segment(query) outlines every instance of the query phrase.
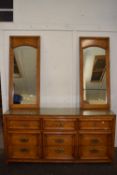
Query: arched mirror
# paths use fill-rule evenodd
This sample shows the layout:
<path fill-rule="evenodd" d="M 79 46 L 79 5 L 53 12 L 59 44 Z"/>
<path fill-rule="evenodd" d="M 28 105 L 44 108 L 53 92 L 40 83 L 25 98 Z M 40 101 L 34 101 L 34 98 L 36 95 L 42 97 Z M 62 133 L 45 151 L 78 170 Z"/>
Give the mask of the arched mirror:
<path fill-rule="evenodd" d="M 10 72 L 10 83 L 9 98 L 10 108 L 39 108 L 39 95 L 40 90 L 39 85 L 40 71 L 40 64 L 39 66 L 40 60 L 40 38 L 35 36 L 11 36 L 10 39 L 10 68 L 9 66 Z"/>
<path fill-rule="evenodd" d="M 110 80 L 109 61 L 109 38 L 105 38 L 101 37 L 102 38 L 94 37 L 81 37 L 80 40 L 80 107 L 83 109 L 109 109 L 110 107 Z"/>

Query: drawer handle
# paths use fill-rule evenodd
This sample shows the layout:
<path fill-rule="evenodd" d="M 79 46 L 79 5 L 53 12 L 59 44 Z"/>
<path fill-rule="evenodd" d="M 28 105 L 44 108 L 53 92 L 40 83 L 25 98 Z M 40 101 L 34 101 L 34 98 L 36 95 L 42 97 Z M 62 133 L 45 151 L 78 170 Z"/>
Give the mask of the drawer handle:
<path fill-rule="evenodd" d="M 90 152 L 93 153 L 98 153 L 98 150 L 96 149 L 91 149 Z"/>
<path fill-rule="evenodd" d="M 64 148 L 59 148 L 54 150 L 56 151 L 54 152 L 59 153 L 64 153 Z"/>
<path fill-rule="evenodd" d="M 60 127 L 64 127 L 64 123 L 60 121 L 57 126 Z"/>
<path fill-rule="evenodd" d="M 20 152 L 26 153 L 30 151 L 26 148 L 22 148 L 21 147 Z"/>
<path fill-rule="evenodd" d="M 96 144 L 100 142 L 99 141 L 98 139 L 92 139 L 91 142 L 92 144 Z"/>
<path fill-rule="evenodd" d="M 55 142 L 58 143 L 64 143 L 64 140 L 62 139 L 56 139 Z"/>
<path fill-rule="evenodd" d="M 20 138 L 20 141 L 23 142 L 28 142 L 30 140 L 27 138 Z"/>

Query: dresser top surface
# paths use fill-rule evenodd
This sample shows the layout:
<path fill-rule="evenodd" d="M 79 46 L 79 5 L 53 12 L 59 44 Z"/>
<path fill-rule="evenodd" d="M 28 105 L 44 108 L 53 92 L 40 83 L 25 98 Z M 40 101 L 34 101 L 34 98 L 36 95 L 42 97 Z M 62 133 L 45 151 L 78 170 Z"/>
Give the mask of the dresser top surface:
<path fill-rule="evenodd" d="M 115 115 L 111 110 L 81 110 L 77 108 L 41 108 L 38 110 L 23 109 L 19 110 L 11 110 L 7 111 L 4 115 L 32 115 L 51 116 L 55 115 L 58 116 L 64 115 L 65 116 L 80 116 L 78 115 L 85 116 L 93 116 L 97 115 L 95 116 L 101 115 L 105 116 L 110 115 L 108 116 Z"/>

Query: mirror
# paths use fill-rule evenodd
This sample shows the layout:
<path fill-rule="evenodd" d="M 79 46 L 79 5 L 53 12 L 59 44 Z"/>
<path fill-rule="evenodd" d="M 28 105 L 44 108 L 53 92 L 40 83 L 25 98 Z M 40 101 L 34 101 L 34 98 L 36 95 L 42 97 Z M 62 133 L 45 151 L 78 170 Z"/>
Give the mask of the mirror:
<path fill-rule="evenodd" d="M 84 109 L 105 108 L 103 109 L 109 108 L 110 100 L 110 88 L 109 69 L 109 38 L 95 38 L 85 37 L 81 37 L 80 40 L 80 96 L 81 94 L 80 101 L 80 107 Z"/>
<path fill-rule="evenodd" d="M 39 106 L 39 60 L 39 37 L 31 37 L 13 36 L 11 37 L 10 38 L 10 87 L 9 96 L 10 104 L 10 108 L 38 108 Z"/>

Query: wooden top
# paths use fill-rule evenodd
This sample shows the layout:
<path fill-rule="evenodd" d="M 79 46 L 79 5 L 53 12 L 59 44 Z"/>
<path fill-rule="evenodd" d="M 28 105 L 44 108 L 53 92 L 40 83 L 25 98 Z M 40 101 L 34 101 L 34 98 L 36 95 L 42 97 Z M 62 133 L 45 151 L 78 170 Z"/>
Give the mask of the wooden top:
<path fill-rule="evenodd" d="M 71 115 L 76 117 L 77 116 L 81 115 L 82 116 L 105 116 L 109 115 L 107 116 L 115 115 L 112 111 L 108 110 L 81 110 L 77 108 L 42 108 L 38 110 L 26 109 L 14 110 L 10 110 L 8 111 L 3 115 L 35 115 L 46 116 L 44 115 L 49 116 L 51 116 L 56 115 L 54 116 L 59 116 L 63 117 L 61 115 L 67 116 L 67 117 L 71 116 Z"/>

